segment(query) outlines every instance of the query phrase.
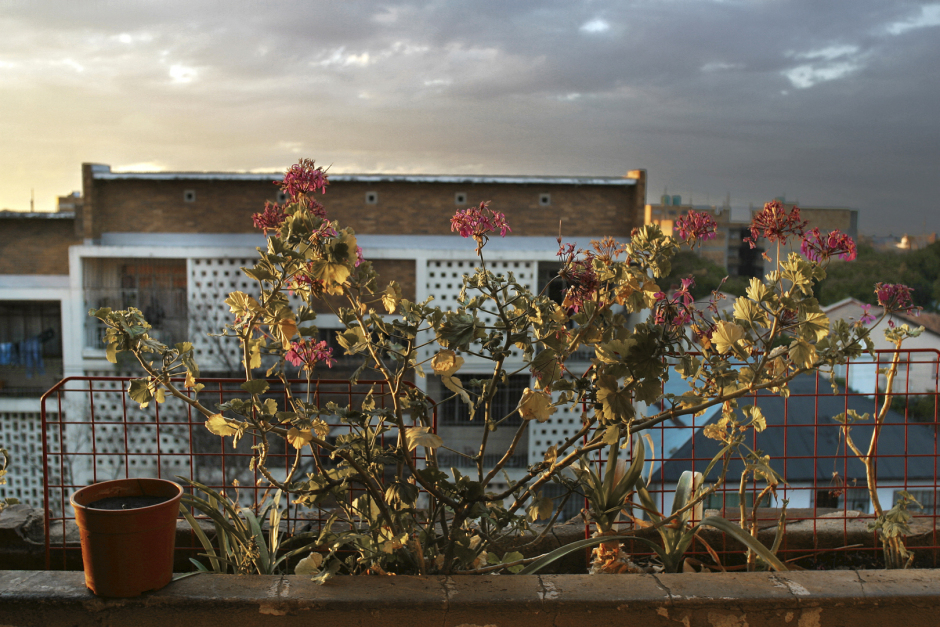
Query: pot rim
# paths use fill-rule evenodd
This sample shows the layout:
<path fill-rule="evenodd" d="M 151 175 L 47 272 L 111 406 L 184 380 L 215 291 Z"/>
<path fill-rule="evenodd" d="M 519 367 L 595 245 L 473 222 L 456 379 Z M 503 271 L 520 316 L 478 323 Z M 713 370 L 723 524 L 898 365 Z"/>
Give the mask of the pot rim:
<path fill-rule="evenodd" d="M 69 496 L 69 502 L 71 506 L 77 510 L 100 512 L 107 512 L 113 515 L 120 515 L 141 512 L 145 512 L 154 508 L 166 507 L 168 503 L 179 500 L 183 493 L 183 488 L 180 484 L 166 479 L 145 477 L 133 477 L 129 478 L 123 478 L 99 482 L 88 485 L 78 489 Z M 143 507 L 123 510 L 111 510 L 91 508 L 86 505 L 76 502 L 75 497 L 83 492 L 92 488 L 99 488 L 108 484 L 132 484 L 140 481 L 149 481 L 158 482 L 174 486 L 177 490 L 176 494 L 169 496 L 166 501 Z M 142 494 L 137 496 L 147 496 L 146 494 Z"/>

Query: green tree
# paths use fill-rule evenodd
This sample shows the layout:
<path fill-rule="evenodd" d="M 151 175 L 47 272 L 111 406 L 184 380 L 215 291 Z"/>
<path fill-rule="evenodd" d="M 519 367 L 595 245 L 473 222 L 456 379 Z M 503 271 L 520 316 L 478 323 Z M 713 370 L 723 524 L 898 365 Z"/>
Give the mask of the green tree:
<path fill-rule="evenodd" d="M 901 283 L 912 287 L 914 304 L 930 311 L 937 311 L 940 303 L 940 242 L 923 249 L 909 252 L 877 251 L 869 245 L 859 244 L 857 259 L 851 263 L 833 261 L 826 270 L 826 278 L 816 285 L 815 294 L 822 305 L 829 305 L 849 297 L 871 304 L 877 304 L 872 286 L 876 282 Z"/>
<path fill-rule="evenodd" d="M 661 280 L 661 286 L 666 289 L 679 288 L 681 280 L 691 276 L 695 280 L 695 284 L 689 291 L 696 300 L 707 300 L 716 289 L 738 296 L 744 296 L 748 285 L 749 277 L 728 277 L 727 271 L 717 264 L 690 251 L 680 251 L 673 257 L 671 271 L 668 275 Z"/>

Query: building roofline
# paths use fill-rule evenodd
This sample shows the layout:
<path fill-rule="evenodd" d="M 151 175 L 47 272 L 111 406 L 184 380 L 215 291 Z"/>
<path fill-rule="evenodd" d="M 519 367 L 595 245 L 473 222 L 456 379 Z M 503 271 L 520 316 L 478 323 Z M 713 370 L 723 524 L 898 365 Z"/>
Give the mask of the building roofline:
<path fill-rule="evenodd" d="M 330 180 L 336 182 L 378 183 L 383 182 L 457 184 L 517 184 L 560 185 L 635 186 L 638 179 L 626 177 L 574 176 L 450 175 L 358 174 L 330 174 Z M 96 165 L 91 166 L 92 177 L 96 180 L 140 180 L 163 181 L 175 180 L 218 181 L 230 180 L 239 181 L 270 181 L 283 179 L 283 173 L 229 172 L 112 172 L 109 166 Z"/>

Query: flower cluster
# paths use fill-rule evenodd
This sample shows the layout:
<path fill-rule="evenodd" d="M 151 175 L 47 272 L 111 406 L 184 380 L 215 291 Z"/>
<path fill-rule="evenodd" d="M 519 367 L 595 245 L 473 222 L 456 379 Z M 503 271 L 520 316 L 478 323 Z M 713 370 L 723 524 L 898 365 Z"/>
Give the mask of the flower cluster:
<path fill-rule="evenodd" d="M 326 174 L 321 167 L 316 167 L 314 161 L 309 159 L 301 159 L 299 163 L 292 165 L 286 172 L 282 181 L 275 181 L 281 188 L 295 203 L 303 195 L 319 191 L 324 194 L 328 181 Z"/>
<path fill-rule="evenodd" d="M 692 276 L 681 280 L 681 286 L 670 299 L 664 292 L 658 292 L 653 296 L 656 300 L 654 319 L 656 324 L 667 324 L 673 326 L 680 326 L 691 322 L 696 311 L 694 305 L 694 299 L 689 290 L 695 285 Z"/>
<path fill-rule="evenodd" d="M 276 231 L 285 220 L 287 216 L 282 207 L 275 203 L 265 202 L 264 212 L 252 214 L 252 219 L 254 227 L 262 230 L 266 237 L 269 230 Z"/>
<path fill-rule="evenodd" d="M 870 312 L 871 306 L 870 304 L 866 304 L 862 306 L 862 314 L 857 324 L 864 325 L 868 325 L 873 323 L 878 319 L 875 315 Z"/>
<path fill-rule="evenodd" d="M 857 253 L 856 245 L 851 237 L 837 230 L 833 231 L 826 236 L 822 235 L 818 228 L 814 228 L 805 234 L 800 248 L 804 256 L 813 261 L 818 262 L 837 256 L 846 261 L 855 260 Z"/>
<path fill-rule="evenodd" d="M 878 304 L 884 308 L 886 312 L 898 311 L 919 313 L 920 308 L 914 306 L 911 295 L 913 289 L 902 284 L 885 284 L 880 282 L 875 285 L 875 293 L 877 298 Z"/>
<path fill-rule="evenodd" d="M 324 363 L 330 368 L 334 365 L 335 361 L 332 356 L 332 349 L 328 347 L 326 341 L 320 341 L 315 343 L 302 340 L 292 342 L 290 348 L 285 354 L 285 359 L 292 364 L 298 367 L 303 366 L 303 370 L 313 370 L 317 363 Z"/>
<path fill-rule="evenodd" d="M 690 210 L 686 215 L 682 216 L 676 220 L 675 227 L 678 233 L 679 237 L 683 240 L 691 247 L 703 241 L 715 238 L 717 234 L 717 222 L 707 213 Z"/>
<path fill-rule="evenodd" d="M 499 231 L 503 238 L 511 229 L 506 222 L 504 214 L 490 210 L 488 201 L 480 203 L 479 207 L 472 207 L 462 211 L 458 210 L 451 220 L 451 230 L 459 233 L 461 237 L 467 238 L 471 237 L 477 241 L 479 251 L 483 244 L 488 238 L 489 234 Z"/>
<path fill-rule="evenodd" d="M 564 265 L 558 276 L 566 281 L 569 286 L 562 305 L 575 313 L 583 309 L 585 302 L 592 299 L 600 285 L 593 263 L 595 255 L 590 251 L 583 251 L 586 256 L 582 259 L 578 259 L 574 244 L 560 245 L 557 256 L 561 257 Z"/>
<path fill-rule="evenodd" d="M 771 242 L 785 243 L 790 236 L 802 237 L 808 222 L 801 220 L 799 207 L 795 207 L 788 213 L 780 201 L 776 200 L 765 204 L 764 208 L 753 217 L 750 227 L 751 236 L 743 239 L 749 243 L 752 249 L 756 247 L 757 241 L 760 237 L 766 238 Z"/>

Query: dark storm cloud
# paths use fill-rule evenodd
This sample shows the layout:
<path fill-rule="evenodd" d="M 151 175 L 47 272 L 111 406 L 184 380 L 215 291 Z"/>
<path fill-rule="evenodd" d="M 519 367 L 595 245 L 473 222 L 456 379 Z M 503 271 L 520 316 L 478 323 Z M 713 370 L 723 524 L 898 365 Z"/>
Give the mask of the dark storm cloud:
<path fill-rule="evenodd" d="M 314 156 L 340 170 L 570 174 L 620 174 L 636 166 L 649 168 L 651 198 L 665 186 L 698 202 L 717 202 L 730 192 L 734 203 L 761 202 L 782 192 L 807 204 L 859 207 L 863 230 L 915 230 L 926 216 L 928 229 L 940 229 L 932 204 L 938 196 L 938 53 L 940 4 L 859 0 L 849 4 L 796 1 L 500 2 L 472 2 L 0 2 L 0 26 L 9 36 L 0 45 L 0 96 L 8 113 L 0 121 L 3 146 L 0 205 L 22 206 L 23 190 L 35 186 L 49 197 L 76 186 L 79 162 L 93 160 L 119 165 L 147 164 L 173 169 L 278 168 L 301 156 Z"/>

